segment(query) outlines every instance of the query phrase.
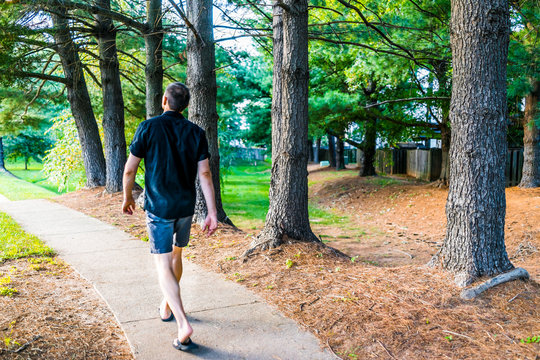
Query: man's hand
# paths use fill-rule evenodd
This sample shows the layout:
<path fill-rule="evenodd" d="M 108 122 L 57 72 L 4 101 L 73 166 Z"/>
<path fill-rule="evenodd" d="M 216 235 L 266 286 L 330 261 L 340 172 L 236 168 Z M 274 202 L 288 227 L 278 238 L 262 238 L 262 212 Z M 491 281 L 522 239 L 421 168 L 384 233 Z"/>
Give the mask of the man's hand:
<path fill-rule="evenodd" d="M 209 214 L 206 218 L 203 227 L 203 232 L 207 232 L 207 236 L 211 236 L 216 230 L 218 226 L 217 216 L 215 215 L 211 215 Z"/>
<path fill-rule="evenodd" d="M 131 215 L 133 215 L 134 209 L 135 211 L 136 206 L 135 202 L 133 198 L 129 198 L 131 199 L 124 199 L 122 206 L 122 209 L 123 213 Z"/>

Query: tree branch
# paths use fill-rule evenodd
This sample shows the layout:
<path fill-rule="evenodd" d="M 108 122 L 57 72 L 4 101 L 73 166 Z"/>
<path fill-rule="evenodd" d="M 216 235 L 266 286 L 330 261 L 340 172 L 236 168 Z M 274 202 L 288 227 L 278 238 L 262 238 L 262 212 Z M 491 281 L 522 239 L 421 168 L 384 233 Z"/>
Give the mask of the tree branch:
<path fill-rule="evenodd" d="M 14 70 L 13 75 L 20 78 L 35 78 L 50 81 L 61 83 L 66 85 L 70 85 L 70 82 L 66 78 L 58 76 L 51 75 L 40 73 L 29 72 L 23 71 L 15 71 Z"/>
<path fill-rule="evenodd" d="M 169 2 L 178 13 L 180 17 L 185 23 L 188 28 L 192 31 L 196 39 L 203 44 L 204 47 L 204 42 L 197 31 L 192 23 L 190 22 L 182 8 L 181 9 L 182 5 L 181 1 L 179 7 L 174 0 L 168 0 Z"/>
<path fill-rule="evenodd" d="M 450 97 L 445 97 L 433 96 L 431 97 L 417 97 L 400 99 L 388 100 L 364 106 L 365 109 L 375 107 L 386 104 L 391 103 L 404 102 L 417 101 L 438 100 L 450 100 Z"/>

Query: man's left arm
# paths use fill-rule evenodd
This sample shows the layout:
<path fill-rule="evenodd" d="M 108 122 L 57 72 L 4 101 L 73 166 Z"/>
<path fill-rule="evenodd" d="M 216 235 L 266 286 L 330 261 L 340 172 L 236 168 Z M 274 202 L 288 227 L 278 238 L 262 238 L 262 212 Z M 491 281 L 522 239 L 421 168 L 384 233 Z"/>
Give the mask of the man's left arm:
<path fill-rule="evenodd" d="M 215 198 L 215 194 L 213 185 L 212 176 L 210 168 L 208 159 L 205 159 L 198 162 L 198 174 L 201 187 L 206 202 L 208 214 L 204 222 L 203 231 L 208 230 L 208 236 L 212 235 L 216 230 L 218 225 L 217 218 L 217 212 Z"/>
<path fill-rule="evenodd" d="M 123 176 L 123 200 L 122 211 L 127 214 L 132 215 L 136 207 L 135 202 L 133 198 L 132 191 L 135 183 L 135 179 L 138 168 L 141 158 L 135 156 L 130 154 L 126 163 Z"/>

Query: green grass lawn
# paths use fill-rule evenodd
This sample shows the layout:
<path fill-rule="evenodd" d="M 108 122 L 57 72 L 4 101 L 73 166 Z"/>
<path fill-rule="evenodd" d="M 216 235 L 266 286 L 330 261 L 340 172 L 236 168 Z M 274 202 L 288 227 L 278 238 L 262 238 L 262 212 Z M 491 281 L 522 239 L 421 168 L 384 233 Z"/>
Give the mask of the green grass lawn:
<path fill-rule="evenodd" d="M 245 229 L 256 229 L 262 227 L 269 207 L 269 201 L 268 197 L 269 191 L 271 165 L 267 162 L 259 163 L 256 166 L 245 163 L 239 163 L 229 168 L 228 173 L 224 179 L 224 185 L 222 191 L 222 199 L 225 210 L 236 226 Z M 310 219 L 315 223 L 323 225 L 338 224 L 346 222 L 348 218 L 334 214 L 331 210 L 318 208 L 318 207 L 310 203 L 309 208 Z"/>
<path fill-rule="evenodd" d="M 3 174 L 0 173 L 0 193 L 6 197 L 11 200 L 22 200 L 42 198 L 51 198 L 57 196 L 57 193 L 54 192 L 40 186 L 31 183 L 24 180 L 13 177 L 9 175 Z"/>
<path fill-rule="evenodd" d="M 0 263 L 1 263 L 9 259 L 15 259 L 23 257 L 36 255 L 41 256 L 51 256 L 55 253 L 50 247 L 46 246 L 43 242 L 33 235 L 27 233 L 10 217 L 7 214 L 0 212 Z"/>
<path fill-rule="evenodd" d="M 19 179 L 14 178 L 10 176 L 0 174 L 0 193 L 12 200 L 20 200 L 42 198 L 51 198 L 59 194 L 68 191 L 59 192 L 57 186 L 49 182 L 42 172 L 42 164 L 34 162 L 30 162 L 26 171 L 24 168 L 24 162 L 20 161 L 14 162 L 7 161 L 6 168 Z M 76 190 L 76 184 L 74 180 L 68 187 L 69 192 Z"/>

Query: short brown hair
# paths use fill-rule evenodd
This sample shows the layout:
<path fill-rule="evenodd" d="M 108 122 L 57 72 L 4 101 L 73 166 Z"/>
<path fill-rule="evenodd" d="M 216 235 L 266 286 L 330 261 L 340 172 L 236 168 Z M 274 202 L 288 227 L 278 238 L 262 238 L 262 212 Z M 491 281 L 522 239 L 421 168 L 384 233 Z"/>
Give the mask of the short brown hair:
<path fill-rule="evenodd" d="M 168 85 L 165 92 L 165 95 L 167 99 L 169 107 L 172 110 L 180 112 L 184 110 L 188 105 L 190 99 L 190 95 L 189 90 L 185 84 L 179 82 L 175 82 Z"/>

